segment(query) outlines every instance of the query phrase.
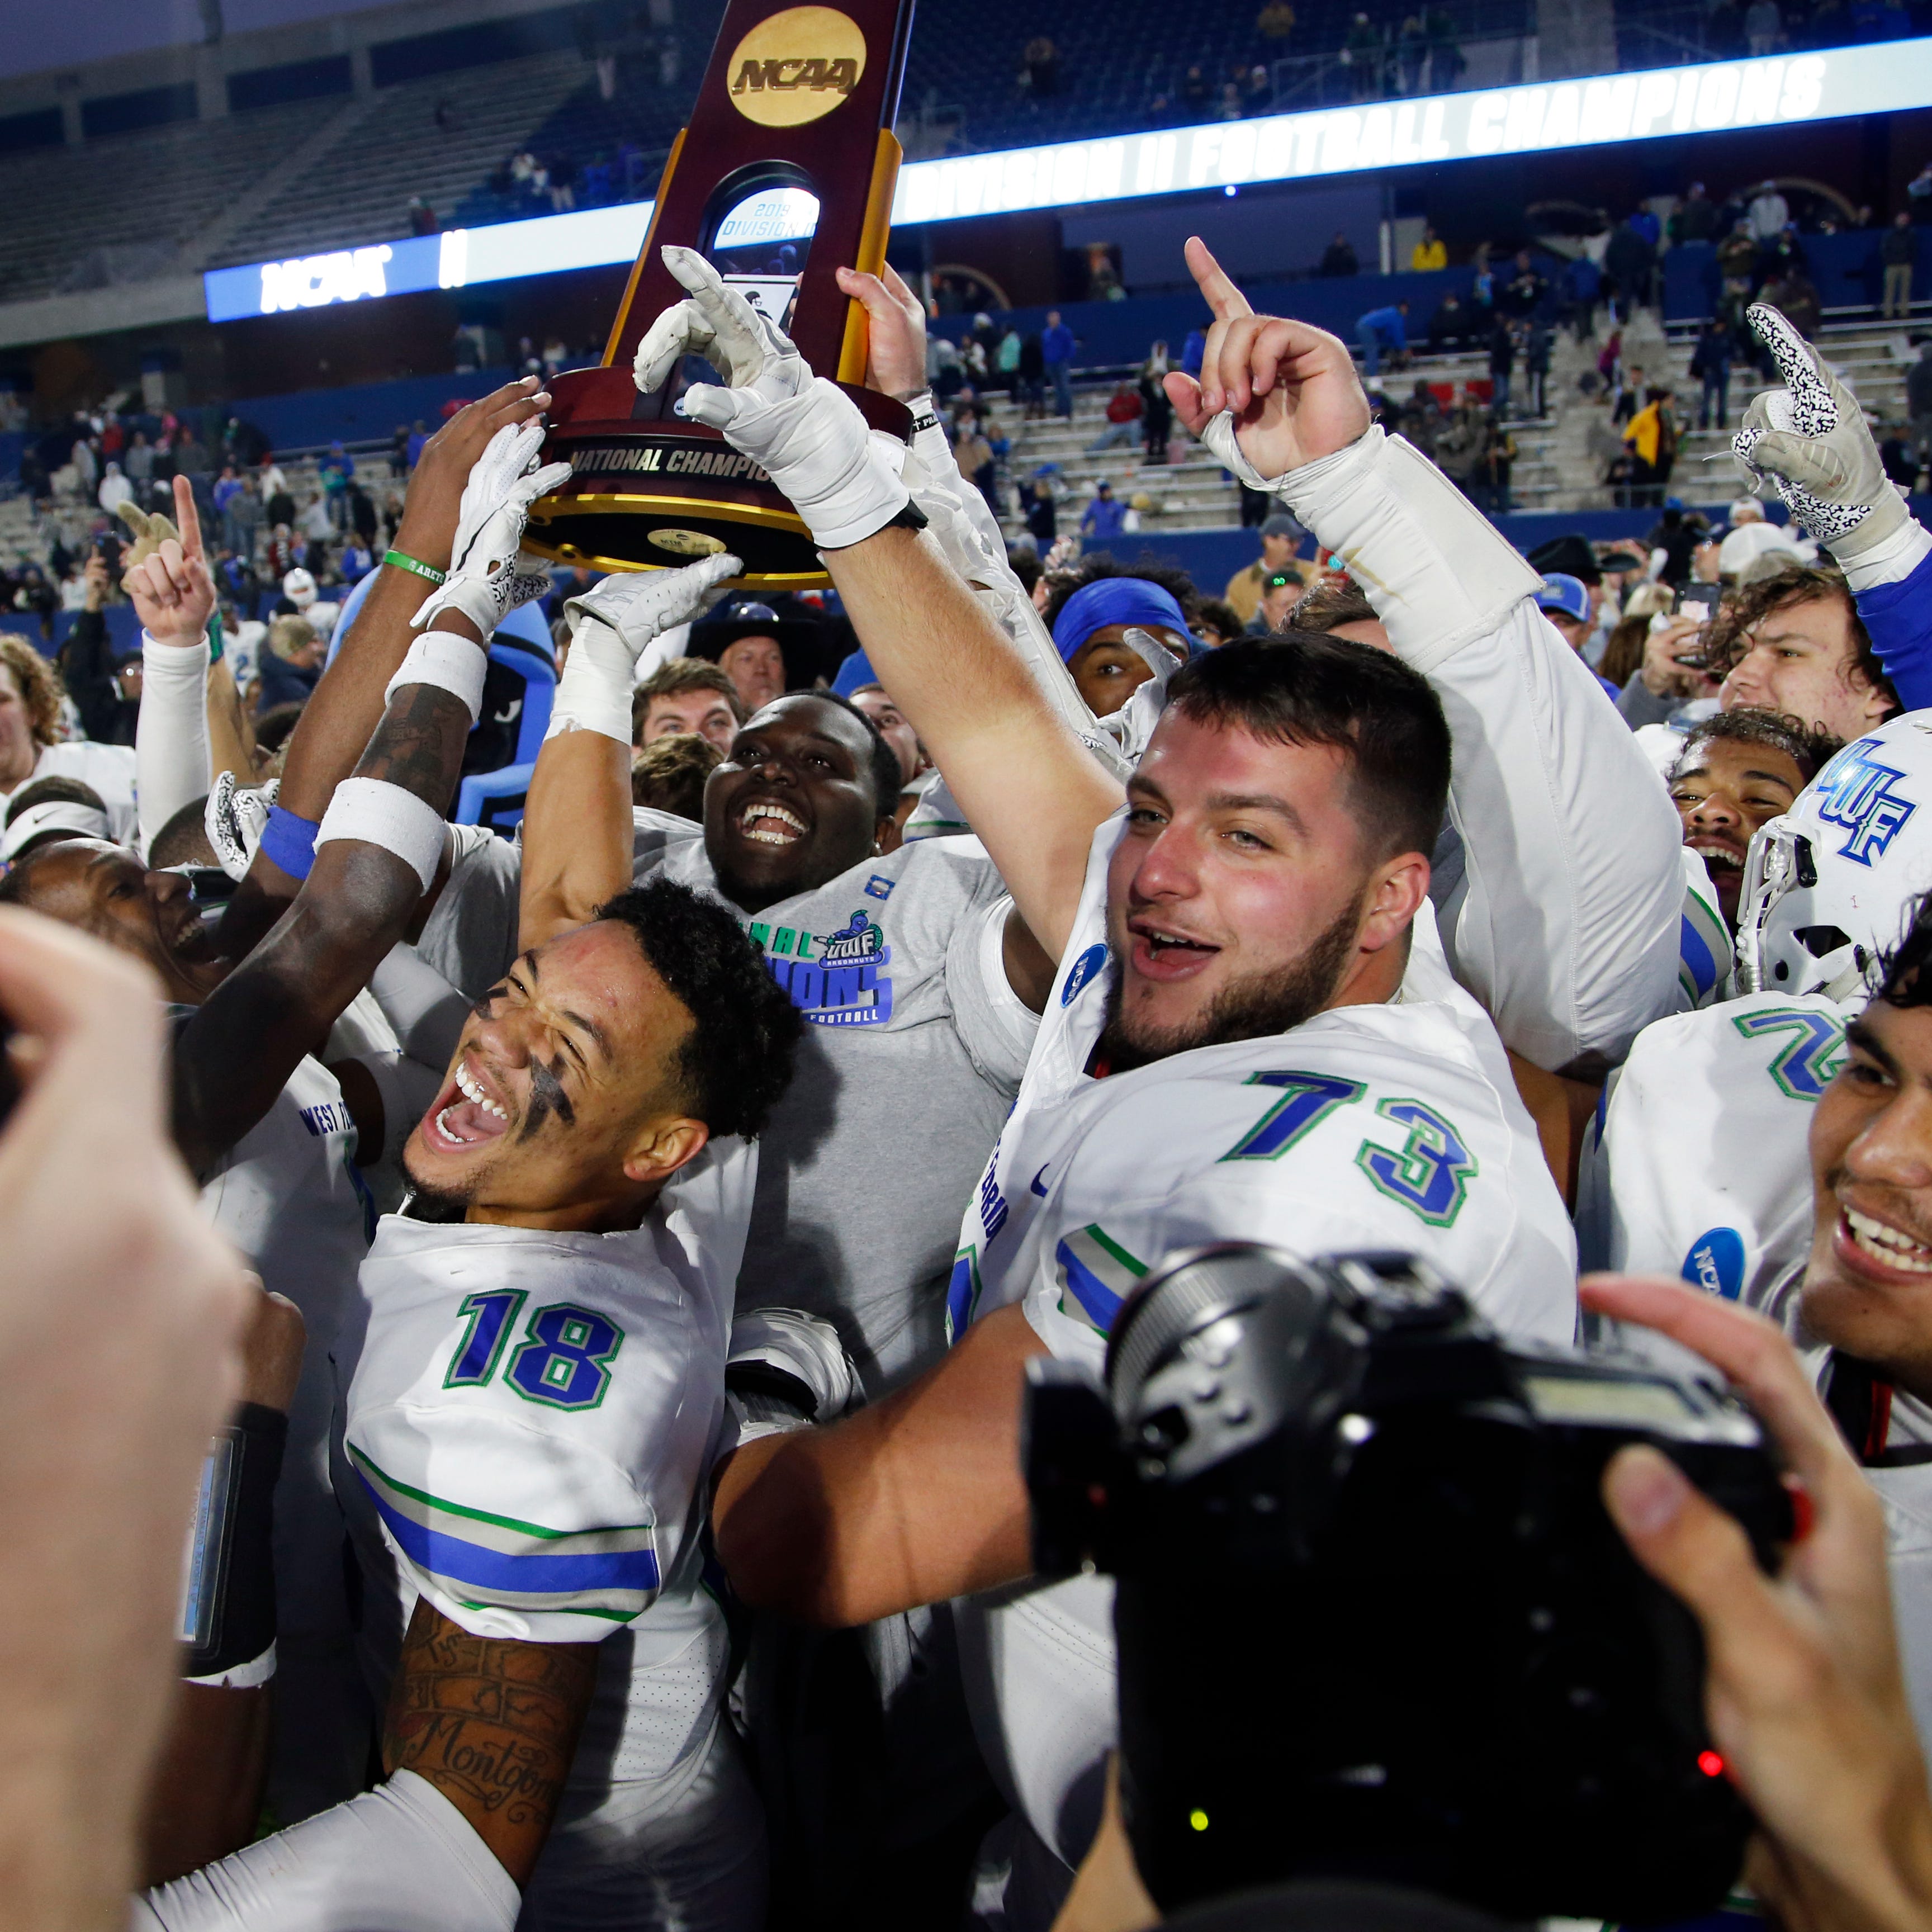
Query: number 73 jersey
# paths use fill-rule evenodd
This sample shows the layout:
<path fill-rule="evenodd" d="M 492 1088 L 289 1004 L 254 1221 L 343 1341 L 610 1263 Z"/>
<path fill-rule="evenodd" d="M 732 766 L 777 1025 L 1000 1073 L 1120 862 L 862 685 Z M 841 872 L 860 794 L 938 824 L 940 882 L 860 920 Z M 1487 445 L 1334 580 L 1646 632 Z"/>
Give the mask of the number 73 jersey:
<path fill-rule="evenodd" d="M 1167 1253 L 1219 1240 L 1262 1241 L 1304 1256 L 1346 1249 L 1400 1249 L 1424 1254 L 1502 1331 L 1568 1343 L 1574 1328 L 1574 1245 L 1568 1220 L 1488 1017 L 1450 978 L 1431 931 L 1421 922 L 1400 1000 L 1328 1010 L 1283 1034 L 1192 1050 L 1099 1082 L 1082 1071 L 1103 1016 L 1107 968 L 1101 947 L 1083 977 L 1077 958 L 1057 986 L 1018 1100 L 966 1216 L 948 1312 L 956 1335 L 973 1316 L 1017 1300 L 1054 1354 L 1098 1364 L 1121 1300 Z"/>

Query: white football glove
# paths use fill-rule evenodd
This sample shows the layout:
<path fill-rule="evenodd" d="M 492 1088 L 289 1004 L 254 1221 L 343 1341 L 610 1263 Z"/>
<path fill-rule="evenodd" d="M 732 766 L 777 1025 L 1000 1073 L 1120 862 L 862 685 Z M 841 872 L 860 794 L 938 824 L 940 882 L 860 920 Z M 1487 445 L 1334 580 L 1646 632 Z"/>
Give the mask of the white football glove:
<path fill-rule="evenodd" d="M 830 1423 L 849 1408 L 858 1388 L 856 1375 L 837 1329 L 825 1319 L 795 1310 L 775 1307 L 741 1312 L 733 1321 L 725 1373 L 728 1405 L 739 1424 L 740 1444 L 765 1435 Z"/>
<path fill-rule="evenodd" d="M 546 431 L 539 421 L 499 430 L 473 466 L 463 494 L 449 576 L 418 610 L 412 623 L 422 628 L 442 610 L 454 608 L 469 617 L 487 640 L 509 610 L 550 590 L 548 566 L 540 559 L 521 554 L 520 548 L 530 503 L 569 478 L 570 466 L 559 463 L 530 470 Z"/>
<path fill-rule="evenodd" d="M 204 803 L 203 828 L 219 864 L 230 878 L 238 883 L 248 872 L 279 790 L 279 778 L 272 778 L 259 788 L 238 788 L 233 772 L 225 770 L 218 775 Z"/>
<path fill-rule="evenodd" d="M 1759 394 L 1750 404 L 1732 447 L 1760 494 L 1768 480 L 1797 520 L 1850 571 L 1859 558 L 1892 540 L 1911 520 L 1904 500 L 1887 477 L 1860 404 L 1838 377 L 1823 368 L 1813 348 L 1779 310 L 1761 302 L 1749 307 L 1747 320 L 1772 354 L 1785 386 Z"/>
<path fill-rule="evenodd" d="M 547 737 L 573 730 L 593 730 L 627 746 L 632 742 L 632 703 L 638 657 L 657 637 L 696 616 L 712 589 L 742 570 L 741 561 L 728 552 L 675 570 L 613 574 L 563 607 L 573 628 L 570 650 L 558 684 Z"/>
<path fill-rule="evenodd" d="M 640 343 L 634 365 L 634 380 L 646 393 L 662 386 L 682 355 L 696 352 L 723 365 L 728 386 L 694 385 L 679 400 L 682 414 L 722 431 L 733 448 L 760 465 L 796 508 L 820 549 L 844 548 L 876 532 L 905 510 L 910 494 L 854 404 L 830 381 L 814 376 L 788 337 L 724 283 L 716 269 L 694 250 L 668 245 L 662 251 L 666 266 L 691 296 L 658 317 Z"/>

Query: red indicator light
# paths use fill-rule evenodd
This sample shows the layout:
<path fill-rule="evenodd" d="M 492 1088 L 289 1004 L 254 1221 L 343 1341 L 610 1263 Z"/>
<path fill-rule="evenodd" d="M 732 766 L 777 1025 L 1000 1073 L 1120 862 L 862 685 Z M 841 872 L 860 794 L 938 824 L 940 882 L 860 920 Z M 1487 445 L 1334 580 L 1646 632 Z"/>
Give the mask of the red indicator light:
<path fill-rule="evenodd" d="M 1726 1768 L 1724 1758 L 1714 1750 L 1707 1748 L 1700 1753 L 1696 1761 L 1700 1770 L 1707 1777 L 1714 1778 L 1723 1775 Z"/>

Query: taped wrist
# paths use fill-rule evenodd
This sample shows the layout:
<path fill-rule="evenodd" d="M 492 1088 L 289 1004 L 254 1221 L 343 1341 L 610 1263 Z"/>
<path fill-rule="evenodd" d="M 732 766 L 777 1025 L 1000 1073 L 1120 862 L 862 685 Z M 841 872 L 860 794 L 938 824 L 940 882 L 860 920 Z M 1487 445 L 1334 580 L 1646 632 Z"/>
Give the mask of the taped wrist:
<path fill-rule="evenodd" d="M 352 776 L 338 786 L 314 839 L 316 846 L 340 839 L 374 844 L 404 860 L 417 874 L 426 892 L 431 887 L 445 848 L 446 822 L 432 806 L 404 788 L 383 780 Z"/>
<path fill-rule="evenodd" d="M 384 692 L 386 707 L 400 688 L 413 685 L 432 686 L 453 693 L 466 704 L 472 724 L 478 717 L 488 661 L 487 649 L 449 631 L 426 632 L 416 638 Z"/>
<path fill-rule="evenodd" d="M 631 648 L 613 626 L 592 611 L 578 612 L 570 650 L 556 688 L 546 741 L 570 730 L 589 730 L 628 746 L 631 743 L 634 658 Z"/>
<path fill-rule="evenodd" d="M 188 1652 L 182 1675 L 192 1682 L 244 1688 L 272 1675 L 276 1610 L 272 1552 L 273 1496 L 282 1464 L 288 1426 L 286 1415 L 260 1405 L 243 1403 L 232 1424 L 214 1438 L 204 1463 L 193 1525 L 178 1631 Z"/>
<path fill-rule="evenodd" d="M 1912 574 L 1932 552 L 1932 535 L 1908 514 L 1892 528 L 1861 543 L 1842 539 L 1830 547 L 1844 571 L 1848 585 L 1855 595 L 1902 580 Z"/>
<path fill-rule="evenodd" d="M 1426 674 L 1467 644 L 1495 630 L 1511 606 L 1534 593 L 1542 579 L 1443 472 L 1400 437 L 1390 437 L 1373 424 L 1354 444 L 1280 478 L 1275 492 L 1324 547 L 1336 552 L 1369 596 L 1400 657 L 1414 669 Z"/>
<path fill-rule="evenodd" d="M 271 808 L 258 848 L 282 870 L 296 879 L 305 879 L 312 867 L 314 849 L 321 824 L 302 817 L 277 803 Z"/>

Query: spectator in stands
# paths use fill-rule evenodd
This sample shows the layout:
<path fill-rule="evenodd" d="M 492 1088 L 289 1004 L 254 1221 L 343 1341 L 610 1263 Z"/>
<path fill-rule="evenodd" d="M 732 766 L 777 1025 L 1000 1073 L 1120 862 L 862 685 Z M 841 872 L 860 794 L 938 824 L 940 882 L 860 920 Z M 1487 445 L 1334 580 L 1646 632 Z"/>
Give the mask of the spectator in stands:
<path fill-rule="evenodd" d="M 1539 421 L 1547 413 L 1546 382 L 1550 373 L 1553 352 L 1554 330 L 1541 316 L 1534 316 L 1527 324 L 1523 341 L 1527 414 Z"/>
<path fill-rule="evenodd" d="M 1359 100 L 1373 98 L 1380 93 L 1383 47 L 1382 34 L 1366 12 L 1355 13 L 1341 50 L 1341 60 L 1348 70 L 1351 98 Z"/>
<path fill-rule="evenodd" d="M 1776 50 L 1782 24 L 1776 0 L 1753 0 L 1743 19 L 1749 52 L 1754 58 L 1768 55 Z"/>
<path fill-rule="evenodd" d="M 1690 577 L 1692 557 L 1708 531 L 1702 516 L 1688 517 L 1679 500 L 1672 496 L 1666 501 L 1660 519 L 1644 540 L 1653 554 L 1661 552 L 1661 561 L 1656 568 L 1657 580 L 1675 590 Z"/>
<path fill-rule="evenodd" d="M 1317 272 L 1322 276 L 1334 278 L 1356 276 L 1360 272 L 1358 259 L 1344 231 L 1338 229 L 1321 259 Z"/>
<path fill-rule="evenodd" d="M 1427 379 L 1418 378 L 1409 396 L 1404 400 L 1399 416 L 1399 432 L 1424 454 L 1432 457 L 1436 441 L 1443 420 L 1443 411 Z"/>
<path fill-rule="evenodd" d="M 1605 267 L 1616 288 L 1621 316 L 1628 322 L 1638 308 L 1651 306 L 1652 281 L 1657 254 L 1655 245 L 1635 224 L 1634 217 L 1628 217 L 1612 232 L 1605 251 Z"/>
<path fill-rule="evenodd" d="M 1190 118 L 1198 118 L 1205 114 L 1211 97 L 1209 84 L 1201 67 L 1196 63 L 1187 68 L 1179 92 L 1181 102 Z"/>
<path fill-rule="evenodd" d="M 1082 516 L 1079 528 L 1082 538 L 1104 544 L 1120 535 L 1124 530 L 1126 506 L 1114 498 L 1110 482 L 1102 478 L 1095 485 L 1095 494 Z"/>
<path fill-rule="evenodd" d="M 1445 7 L 1432 4 L 1424 12 L 1424 25 L 1430 43 L 1430 85 L 1433 92 L 1454 92 L 1468 64 L 1456 39 L 1455 21 Z"/>
<path fill-rule="evenodd" d="M 1209 650 L 1215 649 L 1242 635 L 1245 627 L 1232 607 L 1222 600 L 1209 600 L 1200 604 L 1195 616 L 1194 634 L 1200 644 Z"/>
<path fill-rule="evenodd" d="M 410 235 L 419 237 L 435 235 L 438 231 L 438 221 L 434 209 L 419 196 L 412 196 L 406 204 L 406 214 Z"/>
<path fill-rule="evenodd" d="M 1748 296 L 1755 284 L 1758 250 L 1757 240 L 1748 218 L 1740 217 L 1717 249 L 1717 264 L 1726 288 Z"/>
<path fill-rule="evenodd" d="M 686 657 L 665 662 L 638 686 L 633 699 L 633 744 L 639 748 L 667 736 L 694 735 L 725 752 L 748 713 L 736 686 L 721 666 L 701 658 Z"/>
<path fill-rule="evenodd" d="M 1421 236 L 1412 249 L 1410 267 L 1413 272 L 1432 272 L 1445 269 L 1448 265 L 1447 248 L 1432 227 L 1426 224 Z"/>
<path fill-rule="evenodd" d="M 122 502 L 130 500 L 134 493 L 117 460 L 108 460 L 96 495 L 100 508 L 111 515 Z"/>
<path fill-rule="evenodd" d="M 224 518 L 224 540 L 244 564 L 252 566 L 258 538 L 264 522 L 265 509 L 252 473 L 242 476 L 238 488 L 229 496 Z"/>
<path fill-rule="evenodd" d="M 1138 392 L 1143 406 L 1144 463 L 1164 465 L 1168 460 L 1168 442 L 1174 424 L 1174 412 L 1165 388 L 1165 379 L 1172 367 L 1166 340 L 1156 340 L 1141 371 Z"/>
<path fill-rule="evenodd" d="M 1105 410 L 1106 427 L 1096 440 L 1086 446 L 1085 453 L 1091 456 L 1117 447 L 1130 446 L 1139 440 L 1144 407 L 1139 393 L 1132 386 L 1124 382 L 1118 383 Z"/>
<path fill-rule="evenodd" d="M 1447 413 L 1436 442 L 1435 458 L 1439 467 L 1472 498 L 1487 479 L 1478 473 L 1482 466 L 1488 438 L 1488 416 L 1465 388 L 1459 391 L 1456 403 Z"/>
<path fill-rule="evenodd" d="M 1497 289 L 1494 304 L 1499 313 L 1514 320 L 1524 320 L 1538 311 L 1550 286 L 1547 280 L 1535 268 L 1530 251 L 1526 248 L 1517 252 L 1509 278 Z"/>
<path fill-rule="evenodd" d="M 1270 577 L 1294 570 L 1296 551 L 1304 534 L 1301 526 L 1291 516 L 1279 511 L 1262 524 L 1258 532 L 1261 546 L 1260 558 L 1235 573 L 1228 581 L 1223 597 L 1238 620 L 1238 628 L 1247 625 L 1260 605 L 1266 582 Z"/>
<path fill-rule="evenodd" d="M 1699 428 L 1724 428 L 1728 419 L 1728 385 L 1732 347 L 1730 331 L 1720 321 L 1713 317 L 1705 321 L 1690 361 L 1689 374 L 1701 382 Z"/>
<path fill-rule="evenodd" d="M 1904 424 L 1882 423 L 1875 425 L 1882 466 L 1887 477 L 1908 494 L 1916 490 L 1920 466 L 1916 452 Z"/>
<path fill-rule="evenodd" d="M 1498 315 L 1493 323 L 1487 346 L 1487 365 L 1492 385 L 1491 402 L 1498 420 L 1508 414 L 1512 376 L 1519 346 L 1516 329 L 1510 321 Z"/>
<path fill-rule="evenodd" d="M 1018 330 L 1010 322 L 998 341 L 992 358 L 993 387 L 1013 397 L 1018 388 L 1023 343 Z"/>
<path fill-rule="evenodd" d="M 997 460 L 995 452 L 976 412 L 968 410 L 959 420 L 954 434 L 955 461 L 962 476 L 977 488 L 997 520 L 1003 513 L 997 487 Z"/>
<path fill-rule="evenodd" d="M 424 422 L 418 418 L 406 437 L 404 452 L 404 467 L 412 473 L 418 464 L 424 445 L 429 440 L 430 434 Z"/>
<path fill-rule="evenodd" d="M 1028 332 L 1019 346 L 1017 368 L 1019 400 L 1022 402 L 1024 420 L 1042 418 L 1046 412 L 1045 399 L 1046 371 L 1041 335 L 1036 332 Z"/>
<path fill-rule="evenodd" d="M 1244 111 L 1251 117 L 1268 114 L 1274 105 L 1274 84 L 1268 67 L 1257 62 L 1250 68 L 1244 88 Z"/>
<path fill-rule="evenodd" d="M 716 663 L 734 685 L 748 716 L 790 690 L 812 688 L 820 668 L 821 644 L 820 626 L 803 618 L 781 618 L 770 606 L 760 602 L 746 602 L 721 608 L 691 628 L 687 655 Z"/>
<path fill-rule="evenodd" d="M 285 704 L 305 704 L 320 678 L 326 656 L 326 642 L 306 619 L 298 616 L 278 616 L 268 624 L 268 650 L 261 656 L 259 669 L 262 689 L 257 712 L 263 712 Z"/>
<path fill-rule="evenodd" d="M 1394 358 L 1406 358 L 1407 346 L 1406 326 L 1408 304 L 1406 300 L 1364 312 L 1357 320 L 1357 335 L 1362 352 L 1366 375 L 1372 379 L 1379 374 L 1382 356 L 1387 352 Z"/>
<path fill-rule="evenodd" d="M 1206 344 L 1206 332 L 1197 326 L 1191 329 L 1184 342 L 1180 367 L 1184 373 L 1198 379 L 1204 358 Z"/>
<path fill-rule="evenodd" d="M 1256 31 L 1271 54 L 1278 57 L 1283 52 L 1294 29 L 1297 17 L 1294 8 L 1286 0 L 1267 0 L 1256 17 Z"/>
<path fill-rule="evenodd" d="M 1042 556 L 1057 538 L 1057 502 L 1050 477 L 1043 468 L 1019 486 L 1020 512 L 1026 528 Z"/>
<path fill-rule="evenodd" d="M 1910 211 L 1902 210 L 1894 218 L 1894 224 L 1882 237 L 1879 250 L 1884 267 L 1882 314 L 1885 318 L 1909 316 L 1912 297 L 1913 271 L 1916 259 L 1916 238 Z"/>
<path fill-rule="evenodd" d="M 1802 267 L 1793 266 L 1767 280 L 1760 292 L 1762 300 L 1780 310 L 1794 328 L 1809 340 L 1816 338 L 1822 322 L 1822 306 L 1816 286 Z"/>
<path fill-rule="evenodd" d="M 1288 628 L 1293 611 L 1306 588 L 1300 571 L 1289 568 L 1268 574 L 1262 580 L 1261 593 L 1255 610 L 1246 624 L 1244 634 L 1252 637 L 1270 637 Z"/>
<path fill-rule="evenodd" d="M 1773 179 L 1763 181 L 1748 206 L 1746 218 L 1754 238 L 1761 247 L 1767 247 L 1782 235 L 1790 220 L 1790 206 Z M 1752 10 L 1754 15 L 1759 6 L 1771 5 L 1775 13 L 1774 0 L 1757 0 Z"/>
<path fill-rule="evenodd" d="M 1932 339 L 1920 344 L 1917 358 L 1908 370 L 1906 381 L 1907 411 L 1915 446 L 1922 459 L 1932 454 Z"/>
<path fill-rule="evenodd" d="M 1072 331 L 1064 322 L 1059 310 L 1049 310 L 1040 343 L 1046 372 L 1053 386 L 1056 416 L 1070 420 L 1072 413 L 1072 369 L 1077 343 Z"/>
<path fill-rule="evenodd" d="M 1478 331 L 1478 323 L 1453 290 L 1445 293 L 1430 322 L 1428 333 L 1431 349 L 1438 353 L 1462 349 Z"/>
<path fill-rule="evenodd" d="M 1403 94 L 1412 95 L 1421 92 L 1429 56 L 1429 37 L 1419 11 L 1405 16 L 1396 35 L 1396 58 L 1398 89 Z"/>
<path fill-rule="evenodd" d="M 1670 392 L 1654 386 L 1644 391 L 1644 406 L 1636 412 L 1624 433 L 1623 442 L 1631 458 L 1629 501 L 1633 506 L 1661 506 L 1664 487 L 1668 482 L 1676 453 L 1676 430 L 1670 407 Z"/>
<path fill-rule="evenodd" d="M 140 507 L 146 507 L 154 465 L 154 450 L 145 432 L 136 430 L 122 460 L 123 470 L 131 485 L 135 501 Z"/>
<path fill-rule="evenodd" d="M 1695 181 L 1690 184 L 1685 197 L 1670 218 L 1670 233 L 1673 244 L 1711 242 L 1716 238 L 1720 212 L 1708 196 L 1704 183 Z"/>
<path fill-rule="evenodd" d="M 1048 98 L 1058 93 L 1059 83 L 1059 55 L 1054 44 L 1049 37 L 1043 34 L 1035 36 L 1026 44 L 1023 53 L 1022 82 L 1034 100 Z"/>
<path fill-rule="evenodd" d="M 1539 609 L 1573 650 L 1580 653 L 1594 628 L 1592 604 L 1589 589 L 1575 576 L 1553 572 L 1545 575 L 1534 598 Z M 1612 699 L 1617 694 L 1614 688 L 1605 686 Z"/>

